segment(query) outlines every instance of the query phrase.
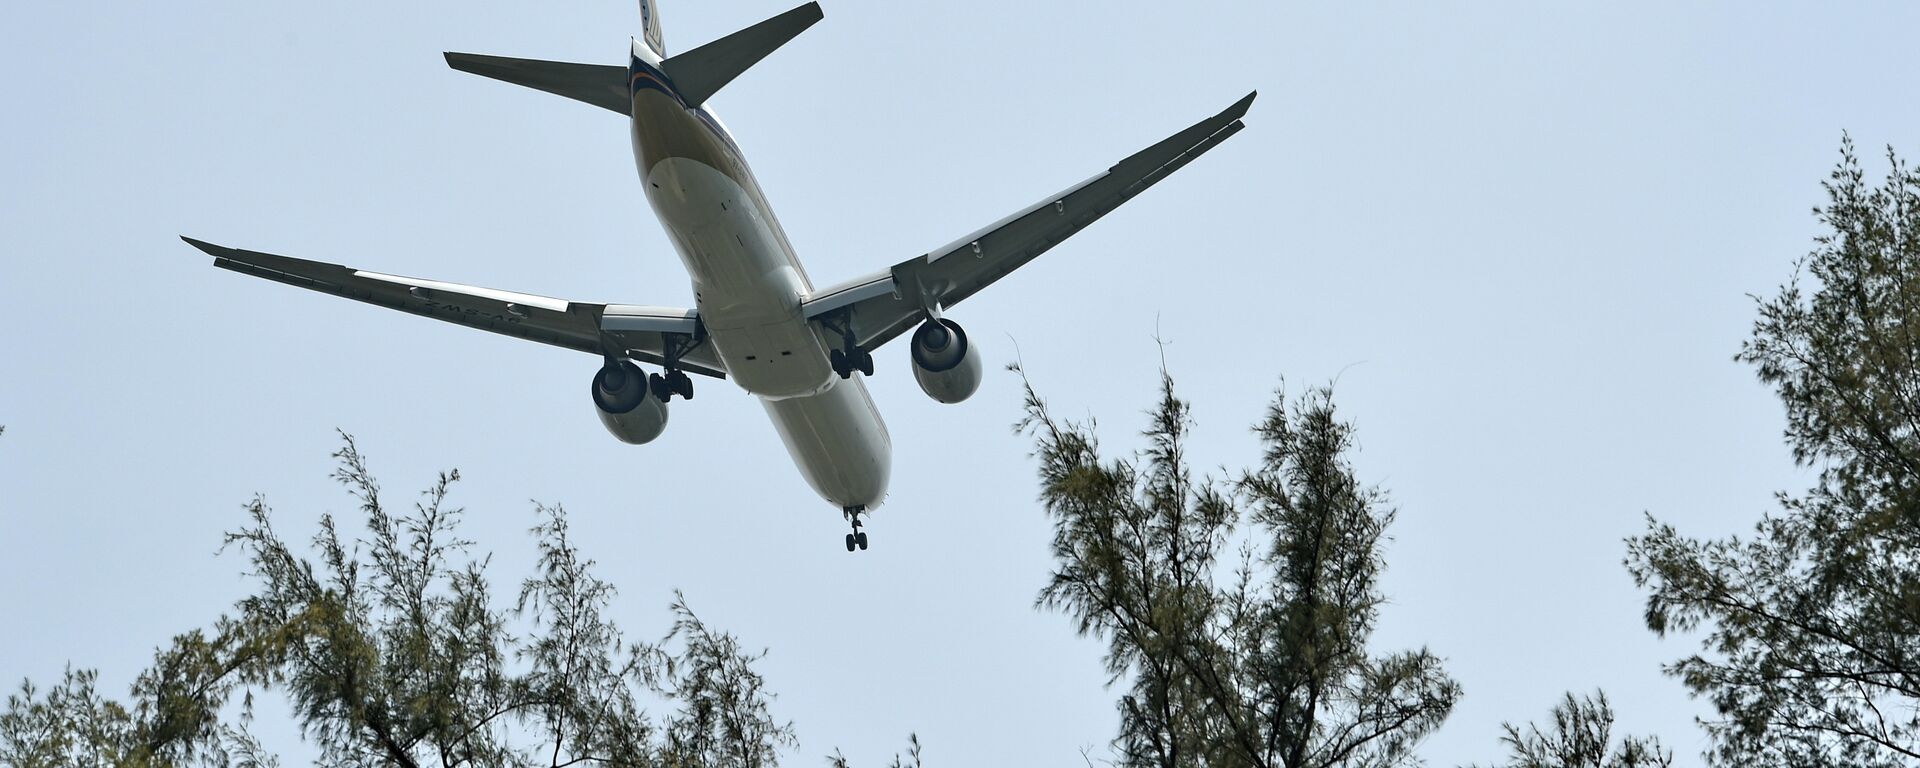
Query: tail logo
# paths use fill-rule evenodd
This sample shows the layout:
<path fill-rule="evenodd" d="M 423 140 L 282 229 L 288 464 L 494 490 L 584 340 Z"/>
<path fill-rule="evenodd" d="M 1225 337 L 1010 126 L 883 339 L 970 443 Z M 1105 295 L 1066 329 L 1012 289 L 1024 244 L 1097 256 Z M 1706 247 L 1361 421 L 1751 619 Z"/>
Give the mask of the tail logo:
<path fill-rule="evenodd" d="M 666 56 L 660 24 L 654 4 L 651 0 L 639 0 L 644 39 L 650 48 L 662 58 Z"/>

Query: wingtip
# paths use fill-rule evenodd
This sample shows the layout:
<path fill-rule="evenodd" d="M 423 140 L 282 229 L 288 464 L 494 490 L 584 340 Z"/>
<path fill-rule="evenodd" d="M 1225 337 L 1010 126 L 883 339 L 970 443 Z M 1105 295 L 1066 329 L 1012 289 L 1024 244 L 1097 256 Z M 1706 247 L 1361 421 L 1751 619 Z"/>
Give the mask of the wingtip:
<path fill-rule="evenodd" d="M 824 18 L 824 10 L 818 1 L 796 6 L 782 15 L 790 20 L 796 22 L 804 29 L 817 23 Z"/>
<path fill-rule="evenodd" d="M 182 234 L 180 238 L 186 243 L 210 255 L 218 257 L 222 255 L 223 248 L 211 243 L 193 238 Z"/>
<path fill-rule="evenodd" d="M 478 54 L 450 51 L 443 51 L 443 58 L 449 67 L 458 71 L 476 74 L 485 74 L 480 68 L 485 64 L 487 57 Z"/>
<path fill-rule="evenodd" d="M 1223 116 L 1230 116 L 1236 119 L 1245 115 L 1258 94 L 1258 90 L 1255 90 L 1250 92 L 1223 112 Z"/>

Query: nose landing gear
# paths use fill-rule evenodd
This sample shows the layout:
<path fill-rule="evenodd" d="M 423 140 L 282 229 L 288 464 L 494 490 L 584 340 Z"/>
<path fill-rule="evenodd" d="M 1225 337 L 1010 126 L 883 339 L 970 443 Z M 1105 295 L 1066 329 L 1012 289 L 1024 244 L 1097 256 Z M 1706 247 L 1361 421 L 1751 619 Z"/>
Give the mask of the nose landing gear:
<path fill-rule="evenodd" d="M 843 511 L 853 530 L 845 536 L 845 543 L 847 551 L 866 550 L 868 546 L 867 534 L 861 530 L 862 523 L 859 516 L 865 513 L 864 506 L 846 507 Z"/>

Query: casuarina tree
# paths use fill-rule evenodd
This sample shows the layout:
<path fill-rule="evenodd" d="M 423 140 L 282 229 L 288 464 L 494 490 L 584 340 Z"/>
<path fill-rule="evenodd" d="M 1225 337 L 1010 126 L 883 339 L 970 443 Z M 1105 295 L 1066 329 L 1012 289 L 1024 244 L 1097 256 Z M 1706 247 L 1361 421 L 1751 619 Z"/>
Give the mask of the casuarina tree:
<path fill-rule="evenodd" d="M 1752 364 L 1785 406 L 1787 442 L 1797 462 L 1818 469 L 1818 480 L 1805 493 L 1779 495 L 1779 508 L 1763 516 L 1750 535 L 1697 539 L 1650 519 L 1650 531 L 1629 541 L 1628 567 L 1647 592 L 1645 621 L 1655 633 L 1698 632 L 1701 651 L 1671 664 L 1667 671 L 1714 706 L 1715 716 L 1703 723 L 1712 739 L 1711 760 L 1726 766 L 1905 766 L 1920 762 L 1920 176 L 1889 151 L 1890 172 L 1881 184 L 1868 181 L 1850 142 L 1844 142 L 1841 160 L 1825 184 L 1828 201 L 1814 212 L 1825 231 L 1776 296 L 1759 301 L 1759 318 L 1737 359 Z"/>
<path fill-rule="evenodd" d="M 23 684 L 0 711 L 0 766 L 81 766 L 270 765 L 277 757 L 247 730 L 255 692 L 282 692 L 322 765 L 467 766 L 589 765 L 759 768 L 776 764 L 779 748 L 793 746 L 792 729 L 769 714 L 770 697 L 753 665 L 759 657 L 729 634 L 712 630 L 676 596 L 672 627 L 659 642 L 630 642 L 607 615 L 615 595 L 570 536 L 566 517 L 559 507 L 538 507 L 538 563 L 510 607 L 495 602 L 484 557 L 473 557 L 457 530 L 461 511 L 447 502 L 458 472 L 443 474 L 410 509 L 392 510 L 350 437 L 339 452 L 337 477 L 358 501 L 365 537 L 345 538 L 329 515 L 312 541 L 317 563 L 276 533 L 268 507 L 258 497 L 247 507 L 247 524 L 228 536 L 228 544 L 246 557 L 256 590 L 210 628 L 181 634 L 139 675 L 126 702 L 101 695 L 93 671 L 71 671 L 49 688 Z"/>
<path fill-rule="evenodd" d="M 1511 752 L 1505 762 L 1495 764 L 1495 768 L 1666 768 L 1672 764 L 1673 752 L 1663 748 L 1657 738 L 1624 736 L 1616 742 L 1613 735 L 1614 712 L 1603 691 L 1577 698 L 1570 691 L 1552 708 L 1550 725 L 1544 729 L 1536 723 L 1523 728 L 1504 722 L 1502 741 Z"/>
<path fill-rule="evenodd" d="M 1157 404 L 1151 411 L 1144 452 L 1127 458 L 1103 458 L 1093 424 L 1058 420 L 1029 384 L 1022 427 L 1034 436 L 1041 480 L 1040 499 L 1054 523 L 1054 572 L 1038 601 L 1075 619 L 1079 631 L 1105 640 L 1107 669 L 1120 687 L 1117 763 L 1128 766 L 1311 767 L 1413 765 L 1415 744 L 1445 721 L 1461 690 L 1426 649 L 1378 653 L 1368 643 L 1384 597 L 1379 587 L 1383 538 L 1396 514 L 1381 491 L 1358 480 L 1349 460 L 1355 431 L 1336 416 L 1330 389 L 1313 390 L 1290 403 L 1279 394 L 1255 428 L 1266 449 L 1255 467 L 1227 480 L 1195 476 L 1187 461 L 1190 406 L 1176 396 L 1172 378 L 1163 375 Z"/>

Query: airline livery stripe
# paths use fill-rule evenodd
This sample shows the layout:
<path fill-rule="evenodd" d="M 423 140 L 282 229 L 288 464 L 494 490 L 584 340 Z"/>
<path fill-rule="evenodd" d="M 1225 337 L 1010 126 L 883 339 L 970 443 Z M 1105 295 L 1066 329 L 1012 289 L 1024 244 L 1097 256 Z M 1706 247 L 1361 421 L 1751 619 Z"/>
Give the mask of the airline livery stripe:
<path fill-rule="evenodd" d="M 640 90 L 657 90 L 668 95 L 683 107 L 688 109 L 726 145 L 737 155 L 742 152 L 727 131 L 723 129 L 704 107 L 696 107 L 686 104 L 684 99 L 671 84 L 670 79 L 662 72 L 636 57 L 631 57 L 630 62 L 630 95 L 637 95 Z"/>

